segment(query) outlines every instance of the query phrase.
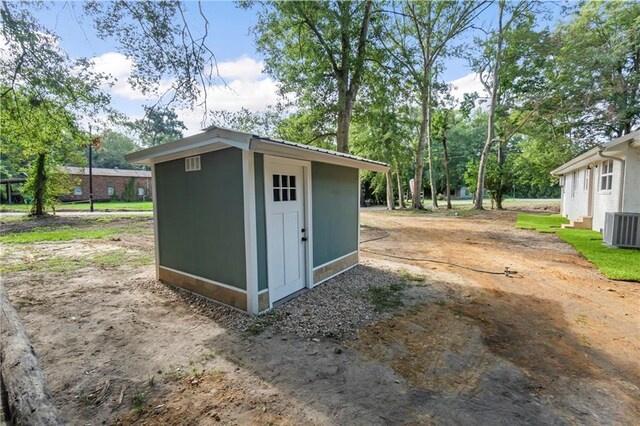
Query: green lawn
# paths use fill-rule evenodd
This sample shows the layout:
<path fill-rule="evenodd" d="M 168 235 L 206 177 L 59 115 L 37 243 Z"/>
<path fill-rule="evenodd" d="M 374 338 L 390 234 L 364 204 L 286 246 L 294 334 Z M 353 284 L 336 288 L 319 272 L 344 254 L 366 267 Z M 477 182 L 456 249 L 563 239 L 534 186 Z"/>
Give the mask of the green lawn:
<path fill-rule="evenodd" d="M 608 247 L 602 243 L 602 235 L 595 231 L 584 229 L 561 229 L 560 224 L 569 222 L 564 218 L 557 215 L 541 215 L 519 214 L 516 223 L 516 227 L 522 229 L 531 229 L 541 232 L 549 233 L 554 232 L 561 238 L 572 246 L 599 269 L 607 277 L 611 279 L 640 282 L 640 250 L 631 249 L 613 248 Z"/>
<path fill-rule="evenodd" d="M 100 211 L 153 211 L 153 203 L 149 201 L 147 202 L 98 202 L 94 203 L 94 211 Z M 85 203 L 60 203 L 56 204 L 55 209 L 57 211 L 89 211 L 89 202 Z M 0 208 L 0 212 L 29 212 L 31 208 L 31 205 L 25 204 L 3 204 Z"/>

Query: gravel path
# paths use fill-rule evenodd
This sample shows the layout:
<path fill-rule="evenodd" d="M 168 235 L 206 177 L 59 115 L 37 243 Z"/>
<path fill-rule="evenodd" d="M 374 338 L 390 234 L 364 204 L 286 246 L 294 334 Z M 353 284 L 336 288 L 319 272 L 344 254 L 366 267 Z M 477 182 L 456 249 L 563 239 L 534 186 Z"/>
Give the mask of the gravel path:
<path fill-rule="evenodd" d="M 281 334 L 290 334 L 300 337 L 326 337 L 340 340 L 354 337 L 358 329 L 363 325 L 389 317 L 394 310 L 378 311 L 370 299 L 370 287 L 388 287 L 394 284 L 402 284 L 396 271 L 386 270 L 374 260 L 365 260 L 355 267 L 332 279 L 327 281 L 276 307 L 264 314 L 254 317 L 206 298 L 182 289 L 151 280 L 141 280 L 135 283 L 151 292 L 161 294 L 172 299 L 182 299 L 196 312 L 206 316 L 226 328 L 258 335 L 263 332 Z"/>

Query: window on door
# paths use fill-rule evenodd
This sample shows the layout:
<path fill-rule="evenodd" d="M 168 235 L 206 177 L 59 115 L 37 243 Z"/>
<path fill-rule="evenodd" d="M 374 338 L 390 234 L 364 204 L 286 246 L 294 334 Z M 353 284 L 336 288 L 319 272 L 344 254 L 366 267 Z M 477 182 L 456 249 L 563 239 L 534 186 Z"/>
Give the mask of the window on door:
<path fill-rule="evenodd" d="M 601 162 L 600 175 L 600 191 L 607 191 L 612 189 L 613 169 L 613 160 L 605 160 Z"/>
<path fill-rule="evenodd" d="M 273 199 L 275 202 L 290 201 L 296 201 L 297 197 L 296 190 L 296 176 L 288 175 L 273 174 Z"/>

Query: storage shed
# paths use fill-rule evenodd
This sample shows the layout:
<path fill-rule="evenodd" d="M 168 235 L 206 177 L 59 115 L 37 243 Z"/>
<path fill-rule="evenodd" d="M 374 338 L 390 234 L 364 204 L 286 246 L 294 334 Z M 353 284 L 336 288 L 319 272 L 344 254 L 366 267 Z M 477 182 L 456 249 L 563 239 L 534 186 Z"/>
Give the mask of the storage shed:
<path fill-rule="evenodd" d="M 356 265 L 359 259 L 359 243 L 360 169 L 386 173 L 389 169 L 386 164 L 332 151 L 218 127 L 210 127 L 201 133 L 172 142 L 129 154 L 126 160 L 151 165 L 155 221 L 156 277 L 160 280 L 251 313 L 258 313 L 272 307 L 274 303 L 319 284 Z"/>

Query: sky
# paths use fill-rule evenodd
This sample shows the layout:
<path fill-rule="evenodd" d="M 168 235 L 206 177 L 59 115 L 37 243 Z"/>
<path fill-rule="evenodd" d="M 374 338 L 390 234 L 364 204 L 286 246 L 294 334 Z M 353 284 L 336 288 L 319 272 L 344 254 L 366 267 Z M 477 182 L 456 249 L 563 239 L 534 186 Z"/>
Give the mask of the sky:
<path fill-rule="evenodd" d="M 211 24 L 208 46 L 215 52 L 219 70 L 227 85 L 221 83 L 209 90 L 209 109 L 221 109 L 236 111 L 243 107 L 253 111 L 262 111 L 278 101 L 277 83 L 263 72 L 263 62 L 254 45 L 254 38 L 249 29 L 257 22 L 256 11 L 237 8 L 235 2 L 221 1 L 203 2 L 203 10 Z M 143 117 L 142 105 L 154 103 L 155 99 L 149 99 L 131 87 L 127 81 L 133 62 L 118 52 L 114 40 L 99 40 L 88 18 L 83 17 L 82 4 L 72 2 L 56 2 L 36 14 L 43 24 L 60 37 L 59 43 L 72 58 L 88 57 L 93 59 L 95 70 L 112 74 L 116 81 L 114 87 L 104 87 L 111 94 L 113 106 L 133 119 Z M 447 59 L 443 79 L 454 85 L 453 95 L 461 100 L 463 93 L 483 90 L 464 59 Z M 176 111 L 188 129 L 186 135 L 197 133 L 202 126 L 202 111 L 191 111 L 187 109 L 181 109 Z M 188 3 L 187 12 L 198 25 L 195 3 Z M 483 19 L 492 19 L 489 10 Z"/>

